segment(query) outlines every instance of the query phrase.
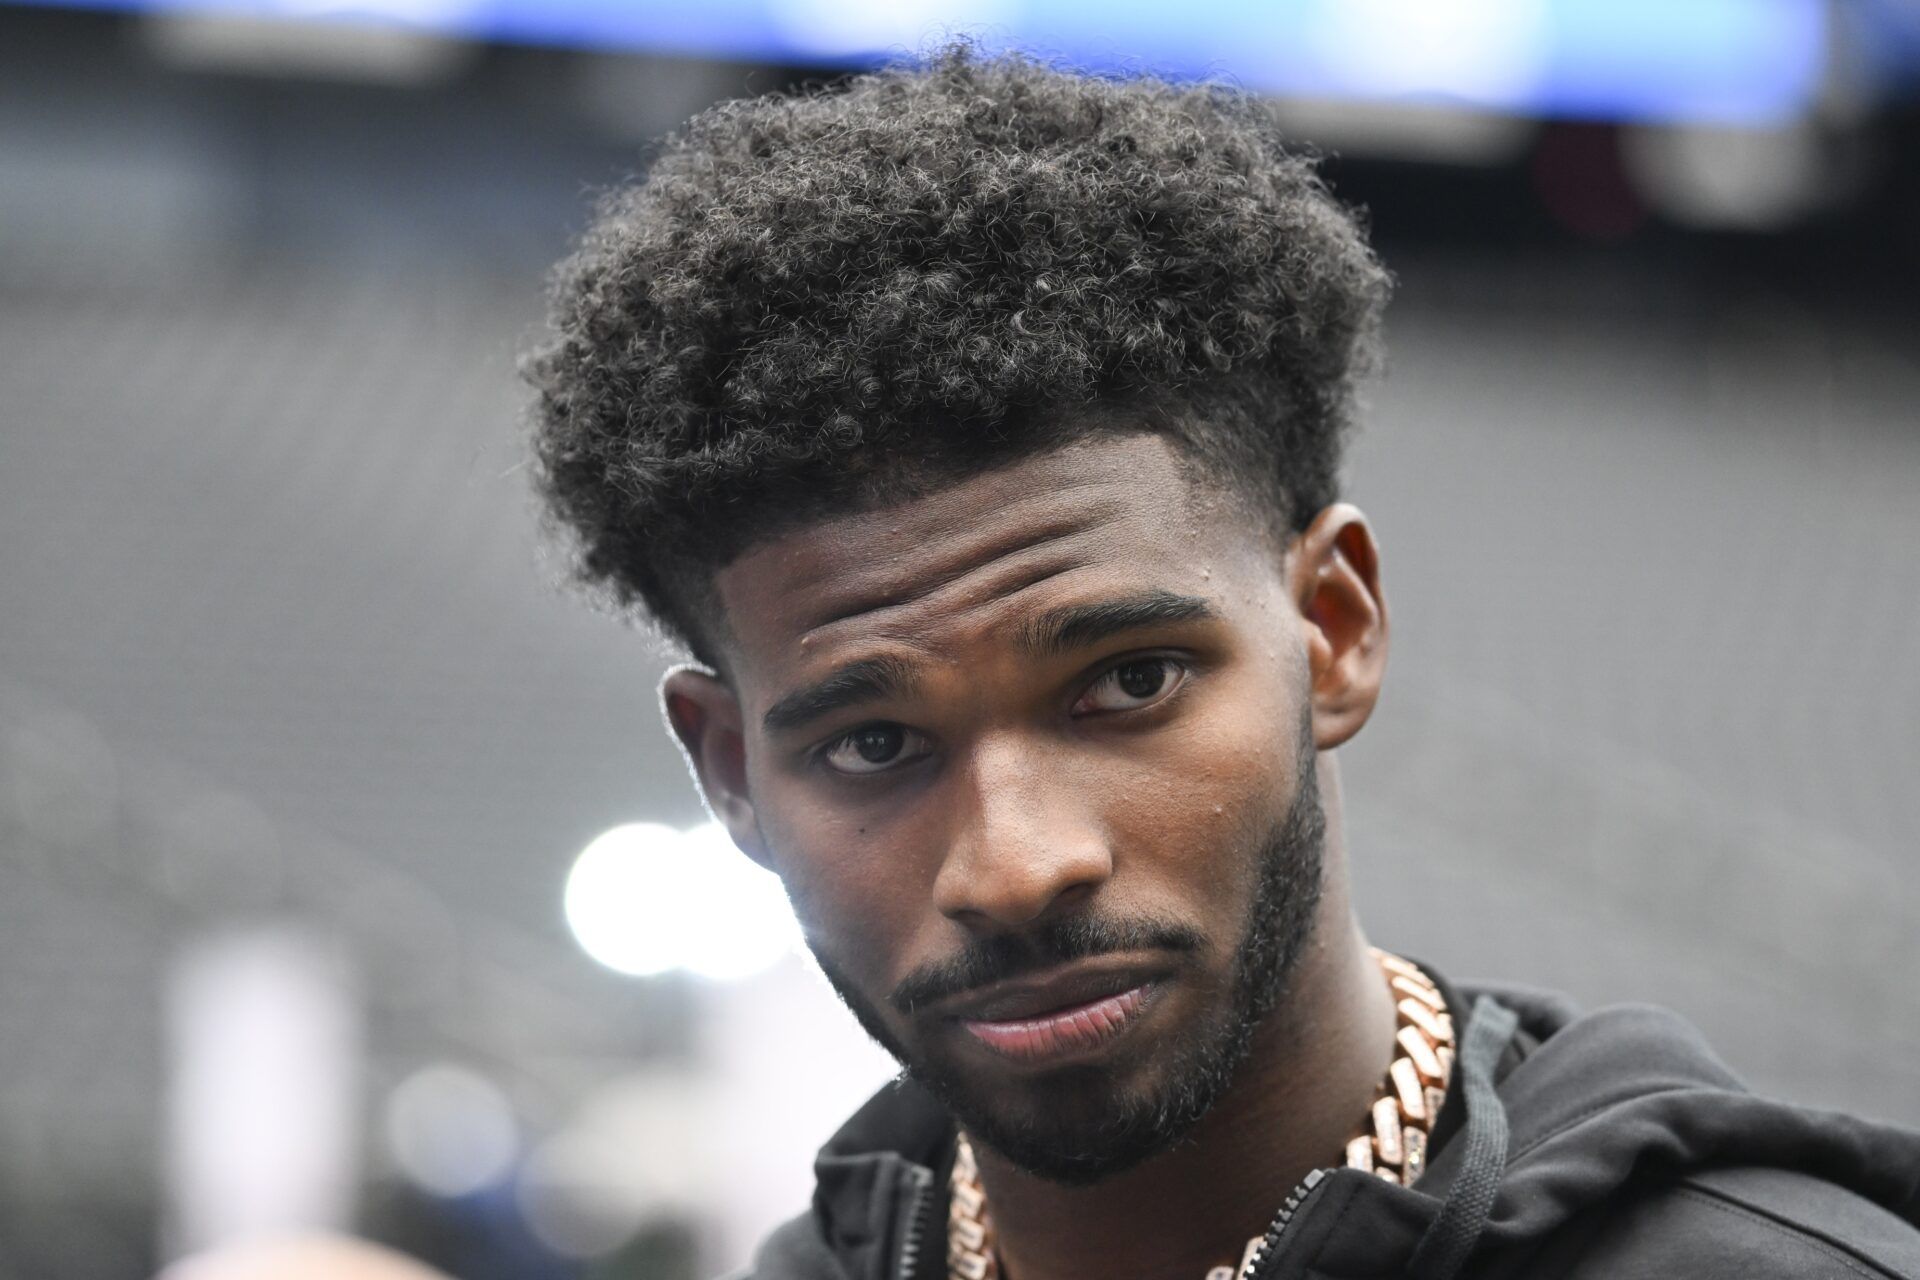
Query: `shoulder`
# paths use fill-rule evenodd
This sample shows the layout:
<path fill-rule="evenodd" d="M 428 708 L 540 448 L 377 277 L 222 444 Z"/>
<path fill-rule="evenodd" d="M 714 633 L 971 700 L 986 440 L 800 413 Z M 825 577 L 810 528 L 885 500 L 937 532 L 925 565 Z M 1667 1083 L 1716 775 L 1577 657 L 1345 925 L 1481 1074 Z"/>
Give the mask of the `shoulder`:
<path fill-rule="evenodd" d="M 1801 1172 L 1757 1167 L 1703 1171 L 1650 1188 L 1595 1222 L 1568 1280 L 1595 1280 L 1599 1277 L 1671 1275 L 1748 1280 L 1817 1276 L 1845 1280 L 1920 1280 L 1920 1228 L 1848 1189 Z"/>
<path fill-rule="evenodd" d="M 758 1248 L 751 1264 L 727 1274 L 721 1280 L 845 1280 L 844 1272 L 820 1238 L 818 1227 L 811 1213 L 803 1213 L 777 1227 Z"/>

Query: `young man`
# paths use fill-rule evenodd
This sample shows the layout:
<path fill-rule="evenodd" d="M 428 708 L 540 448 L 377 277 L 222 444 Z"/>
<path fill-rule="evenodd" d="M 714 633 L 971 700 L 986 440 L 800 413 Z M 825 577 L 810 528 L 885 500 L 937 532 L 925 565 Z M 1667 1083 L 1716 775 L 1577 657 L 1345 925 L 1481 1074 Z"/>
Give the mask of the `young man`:
<path fill-rule="evenodd" d="M 1671 1014 L 1631 1007 L 1584 1016 L 1539 993 L 1458 990 L 1418 964 L 1371 948 L 1350 908 L 1336 750 L 1368 720 L 1383 681 L 1388 632 L 1378 547 L 1361 512 L 1337 500 L 1338 456 L 1389 283 L 1353 220 L 1271 135 L 1257 102 L 1225 90 L 1094 79 L 962 49 L 832 91 L 725 104 L 668 142 L 644 182 L 614 197 L 559 281 L 555 341 L 532 361 L 544 492 L 589 581 L 652 618 L 696 659 L 664 682 L 665 710 L 715 814 L 747 855 L 780 874 L 824 973 L 905 1071 L 821 1152 L 814 1206 L 767 1242 L 752 1272 L 765 1280 L 1049 1280 L 1339 1276 L 1920 1275 L 1920 1135 L 1754 1098 Z"/>

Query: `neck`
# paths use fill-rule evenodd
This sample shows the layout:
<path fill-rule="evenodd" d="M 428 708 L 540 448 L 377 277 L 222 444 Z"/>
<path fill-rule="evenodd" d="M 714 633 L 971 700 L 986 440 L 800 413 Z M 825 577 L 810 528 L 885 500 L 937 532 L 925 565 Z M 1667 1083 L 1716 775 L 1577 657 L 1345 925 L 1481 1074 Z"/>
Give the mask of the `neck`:
<path fill-rule="evenodd" d="M 1186 1141 L 1134 1168 L 1089 1187 L 1068 1187 L 1031 1176 L 982 1148 L 977 1156 L 1008 1280 L 1076 1280 L 1091 1274 L 1129 1275 L 1144 1280 L 1200 1280 L 1212 1265 L 1237 1265 L 1247 1239 L 1265 1232 L 1277 1207 L 1309 1171 L 1343 1163 L 1345 1142 L 1357 1131 L 1393 1056 L 1395 1005 L 1349 909 L 1336 855 L 1337 831 L 1329 829 L 1328 874 L 1316 944 L 1302 959 L 1287 1000 L 1267 1018 L 1234 1082 Z"/>

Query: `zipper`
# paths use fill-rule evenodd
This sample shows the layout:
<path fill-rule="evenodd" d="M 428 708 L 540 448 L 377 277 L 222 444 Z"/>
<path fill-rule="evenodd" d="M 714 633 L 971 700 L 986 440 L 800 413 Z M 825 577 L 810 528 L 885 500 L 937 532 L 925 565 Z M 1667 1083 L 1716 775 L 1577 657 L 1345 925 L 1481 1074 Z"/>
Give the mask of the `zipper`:
<path fill-rule="evenodd" d="M 1279 1208 L 1268 1230 L 1237 1280 L 1254 1280 L 1266 1263 L 1275 1256 L 1285 1234 L 1296 1217 L 1304 1208 L 1307 1201 L 1332 1170 L 1317 1169 L 1309 1172 Z"/>
<path fill-rule="evenodd" d="M 930 1170 L 914 1167 L 904 1172 L 911 1185 L 911 1203 L 895 1270 L 896 1280 L 912 1280 L 928 1228 L 933 1199 L 932 1190 L 933 1176 Z M 1262 1268 L 1276 1253 L 1287 1230 L 1331 1170 L 1317 1169 L 1309 1172 L 1278 1209 L 1258 1248 L 1237 1280 L 1254 1280 Z"/>
<path fill-rule="evenodd" d="M 904 1175 L 911 1184 L 911 1198 L 906 1229 L 903 1234 L 895 1272 L 897 1280 L 911 1280 L 918 1266 L 918 1259 L 926 1237 L 933 1201 L 933 1172 L 922 1167 L 913 1166 L 904 1171 Z"/>

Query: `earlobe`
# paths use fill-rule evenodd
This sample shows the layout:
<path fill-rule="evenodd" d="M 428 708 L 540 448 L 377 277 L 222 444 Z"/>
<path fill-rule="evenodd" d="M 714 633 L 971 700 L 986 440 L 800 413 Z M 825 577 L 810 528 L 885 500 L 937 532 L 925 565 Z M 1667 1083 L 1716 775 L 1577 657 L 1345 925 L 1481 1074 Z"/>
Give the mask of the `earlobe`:
<path fill-rule="evenodd" d="M 737 697 L 725 683 L 704 669 L 690 665 L 677 667 L 667 673 L 659 687 L 663 713 L 674 736 L 680 744 L 696 782 L 713 815 L 729 833 L 736 845 L 757 863 L 767 866 L 768 856 L 760 837 L 747 777 L 742 713 Z"/>
<path fill-rule="evenodd" d="M 1309 667 L 1315 748 L 1323 751 L 1345 743 L 1363 726 L 1376 705 L 1385 669 L 1388 646 L 1387 610 L 1380 579 L 1378 549 L 1364 515 L 1352 504 L 1340 503 L 1327 507 L 1293 543 L 1289 559 L 1289 586 L 1303 622 Z"/>

